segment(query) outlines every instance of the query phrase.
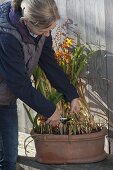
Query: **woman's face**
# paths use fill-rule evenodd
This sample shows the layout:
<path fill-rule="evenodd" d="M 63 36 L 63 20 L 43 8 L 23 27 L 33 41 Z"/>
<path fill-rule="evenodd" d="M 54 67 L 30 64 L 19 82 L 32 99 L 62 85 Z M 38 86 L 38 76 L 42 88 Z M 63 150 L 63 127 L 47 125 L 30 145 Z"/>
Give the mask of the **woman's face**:
<path fill-rule="evenodd" d="M 24 23 L 26 24 L 26 25 L 30 31 L 31 32 L 36 35 L 43 35 L 47 37 L 50 35 L 50 31 L 54 29 L 56 25 L 56 22 L 53 22 L 50 27 L 49 27 L 45 29 L 40 29 L 32 24 L 32 23 L 28 21 Z"/>

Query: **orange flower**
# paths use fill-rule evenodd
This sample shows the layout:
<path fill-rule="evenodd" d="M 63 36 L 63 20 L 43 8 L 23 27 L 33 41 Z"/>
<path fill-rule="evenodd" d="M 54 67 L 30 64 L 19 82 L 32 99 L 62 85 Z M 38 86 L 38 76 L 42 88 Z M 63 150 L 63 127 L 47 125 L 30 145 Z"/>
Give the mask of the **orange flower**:
<path fill-rule="evenodd" d="M 56 58 L 58 58 L 62 57 L 63 54 L 62 51 L 56 51 L 55 54 Z"/>
<path fill-rule="evenodd" d="M 72 39 L 67 37 L 66 39 L 65 37 L 65 39 L 59 46 L 55 53 L 55 56 L 58 62 L 60 63 L 64 62 L 62 63 L 69 63 L 69 62 L 71 59 L 71 53 L 69 52 L 69 48 L 72 44 Z"/>
<path fill-rule="evenodd" d="M 64 59 L 66 63 L 70 63 L 69 62 L 71 59 L 71 53 L 67 52 L 65 53 L 64 54 Z"/>
<path fill-rule="evenodd" d="M 66 43 L 66 39 L 60 46 L 62 47 L 60 48 L 68 48 L 68 44 Z"/>
<path fill-rule="evenodd" d="M 71 46 L 72 44 L 72 39 L 71 38 L 67 38 L 63 41 L 64 42 L 60 44 L 60 47 L 63 48 L 67 48 Z"/>

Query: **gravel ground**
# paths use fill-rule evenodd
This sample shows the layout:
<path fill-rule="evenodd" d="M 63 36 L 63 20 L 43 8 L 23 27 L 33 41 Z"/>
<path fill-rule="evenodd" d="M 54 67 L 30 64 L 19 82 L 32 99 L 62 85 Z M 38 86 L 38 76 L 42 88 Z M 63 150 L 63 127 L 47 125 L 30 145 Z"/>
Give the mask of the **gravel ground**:
<path fill-rule="evenodd" d="M 30 135 L 25 133 L 19 132 L 19 142 L 18 151 L 18 155 L 22 156 L 26 156 L 25 152 L 24 143 L 26 139 L 26 144 L 33 139 L 31 137 L 28 139 L 27 139 Z M 35 152 L 34 141 L 33 141 L 29 143 L 26 149 L 27 150 L 26 154 L 27 152 L 27 156 L 32 157 L 36 156 L 35 155 Z"/>

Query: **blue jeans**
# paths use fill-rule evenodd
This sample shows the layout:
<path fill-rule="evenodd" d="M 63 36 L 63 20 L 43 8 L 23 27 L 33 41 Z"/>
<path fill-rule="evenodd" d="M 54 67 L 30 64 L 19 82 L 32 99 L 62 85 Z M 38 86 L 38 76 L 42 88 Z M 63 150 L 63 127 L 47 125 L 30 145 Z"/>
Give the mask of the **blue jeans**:
<path fill-rule="evenodd" d="M 18 152 L 18 123 L 17 110 L 17 106 L 15 105 L 12 105 L 8 106 L 0 106 L 0 170 L 16 170 L 16 164 Z M 2 147 L 2 151 L 1 149 Z"/>

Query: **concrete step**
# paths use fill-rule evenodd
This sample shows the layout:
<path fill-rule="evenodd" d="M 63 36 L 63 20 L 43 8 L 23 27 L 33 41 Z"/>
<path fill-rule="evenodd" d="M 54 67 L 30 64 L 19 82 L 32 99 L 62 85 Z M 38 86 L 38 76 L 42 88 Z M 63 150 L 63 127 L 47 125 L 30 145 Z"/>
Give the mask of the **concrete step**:
<path fill-rule="evenodd" d="M 41 164 L 35 161 L 35 158 L 33 157 L 19 156 L 18 161 L 18 165 L 17 170 L 113 170 L 113 155 L 107 155 L 107 158 L 103 161 L 97 163 L 83 164 L 71 164 L 59 165 L 55 165 Z"/>

